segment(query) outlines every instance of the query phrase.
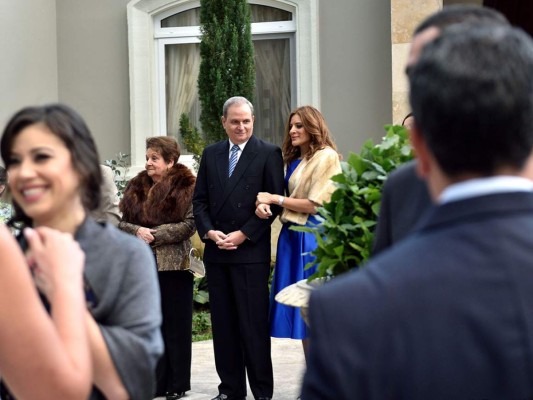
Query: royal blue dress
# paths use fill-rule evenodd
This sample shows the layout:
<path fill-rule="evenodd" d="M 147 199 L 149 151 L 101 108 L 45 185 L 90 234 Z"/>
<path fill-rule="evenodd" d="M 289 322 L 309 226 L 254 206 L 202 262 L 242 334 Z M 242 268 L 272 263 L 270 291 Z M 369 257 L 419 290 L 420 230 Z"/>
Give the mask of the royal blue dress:
<path fill-rule="evenodd" d="M 293 231 L 289 229 L 294 223 L 284 223 L 279 236 L 277 247 L 276 263 L 272 282 L 270 304 L 270 333 L 272 337 L 284 338 L 303 339 L 307 337 L 307 328 L 300 314 L 300 308 L 283 305 L 274 300 L 275 295 L 284 288 L 301 280 L 307 278 L 315 272 L 317 266 L 304 270 L 305 265 L 315 258 L 308 253 L 318 246 L 313 234 Z M 291 175 L 301 160 L 295 160 L 288 165 L 285 181 L 285 189 L 288 193 L 288 182 Z M 306 226 L 317 224 L 317 219 L 310 214 Z"/>

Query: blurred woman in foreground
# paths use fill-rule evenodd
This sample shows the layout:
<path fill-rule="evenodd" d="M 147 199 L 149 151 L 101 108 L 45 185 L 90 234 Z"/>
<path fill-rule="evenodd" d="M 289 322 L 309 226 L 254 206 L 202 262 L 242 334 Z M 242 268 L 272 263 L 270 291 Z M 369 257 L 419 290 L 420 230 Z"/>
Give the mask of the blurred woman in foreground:
<path fill-rule="evenodd" d="M 0 374 L 15 395 L 21 399 L 87 399 L 90 391 L 92 378 L 91 363 L 87 332 L 84 319 L 85 299 L 83 293 L 83 270 L 84 256 L 78 245 L 70 235 L 45 228 L 27 229 L 24 233 L 32 254 L 33 271 L 34 275 L 45 275 L 49 276 L 51 315 L 48 315 L 42 305 L 23 256 L 10 232 L 4 225 L 0 225 Z"/>
<path fill-rule="evenodd" d="M 153 258 L 149 249 L 143 242 L 124 233 L 108 223 L 99 224 L 88 214 L 100 204 L 101 173 L 98 155 L 94 141 L 83 119 L 73 110 L 63 105 L 54 104 L 45 106 L 25 108 L 14 115 L 5 128 L 0 144 L 0 151 L 9 176 L 8 183 L 15 211 L 13 221 L 24 227 L 48 227 L 73 235 L 85 253 L 84 286 L 87 308 L 83 314 L 93 365 L 93 389 L 89 399 L 148 399 L 153 393 L 155 363 L 162 352 L 162 343 L 159 330 L 161 320 L 157 280 Z M 46 276 L 35 275 L 35 281 L 47 304 L 54 295 Z M 1 396 L 3 400 L 8 400 L 13 397 L 4 391 Z M 41 340 L 36 334 L 34 340 Z"/>

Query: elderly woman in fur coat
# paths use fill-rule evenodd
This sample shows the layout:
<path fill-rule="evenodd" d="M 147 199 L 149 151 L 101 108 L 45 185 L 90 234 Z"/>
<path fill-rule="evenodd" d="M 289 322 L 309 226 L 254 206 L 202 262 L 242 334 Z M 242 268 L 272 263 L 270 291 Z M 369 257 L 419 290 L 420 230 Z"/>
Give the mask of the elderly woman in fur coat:
<path fill-rule="evenodd" d="M 141 172 L 129 182 L 120 205 L 123 215 L 119 228 L 138 237 L 150 245 L 156 259 L 161 293 L 161 301 L 163 318 L 162 331 L 165 347 L 165 352 L 157 367 L 157 397 L 164 397 L 168 400 L 182 398 L 190 387 L 193 275 L 188 271 L 189 265 L 190 238 L 196 231 L 192 209 L 192 197 L 196 178 L 187 167 L 178 163 L 180 148 L 175 139 L 165 136 L 149 137 L 146 142 L 146 160 L 145 171 Z"/>

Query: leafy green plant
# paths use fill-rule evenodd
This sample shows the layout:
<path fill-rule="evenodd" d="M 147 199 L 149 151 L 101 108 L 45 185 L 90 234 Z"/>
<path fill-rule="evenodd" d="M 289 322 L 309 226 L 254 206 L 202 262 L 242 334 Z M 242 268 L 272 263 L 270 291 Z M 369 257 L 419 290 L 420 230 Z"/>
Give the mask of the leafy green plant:
<path fill-rule="evenodd" d="M 207 281 L 205 277 L 201 278 L 195 278 L 194 282 L 193 293 L 193 301 L 198 304 L 202 305 L 206 305 L 209 301 L 209 294 L 207 288 Z"/>
<path fill-rule="evenodd" d="M 347 161 L 342 162 L 342 173 L 332 177 L 337 187 L 329 202 L 324 203 L 317 211 L 321 223 L 313 227 L 293 227 L 294 230 L 314 233 L 319 246 L 311 253 L 317 257 L 315 262 L 307 267 L 317 264 L 317 270 L 308 280 L 313 280 L 318 278 L 329 279 L 361 265 L 370 257 L 374 235 L 373 230 L 375 226 L 381 202 L 381 193 L 383 184 L 390 172 L 413 158 L 412 150 L 408 140 L 408 134 L 405 128 L 401 126 L 385 125 L 386 134 L 378 145 L 369 140 L 364 144 L 359 154 L 351 153 Z"/>
<path fill-rule="evenodd" d="M 187 114 L 183 113 L 180 118 L 179 123 L 179 131 L 182 138 L 184 144 L 188 151 L 192 153 L 194 162 L 194 167 L 196 171 L 198 170 L 201 157 L 203 151 L 207 144 L 202 135 L 196 127 L 191 123 L 190 119 Z"/>
<path fill-rule="evenodd" d="M 0 223 L 4 223 L 5 224 L 11 218 L 12 214 L 12 206 L 8 203 L 4 202 L 0 199 Z"/>
<path fill-rule="evenodd" d="M 112 169 L 114 176 L 114 180 L 117 187 L 119 198 L 122 198 L 123 193 L 128 183 L 127 175 L 130 165 L 129 161 L 130 155 L 120 152 L 116 154 L 114 159 L 107 160 L 106 159 L 104 163 Z"/>
<path fill-rule="evenodd" d="M 192 342 L 207 340 L 212 339 L 211 320 L 209 311 L 203 310 L 193 312 L 192 337 Z"/>

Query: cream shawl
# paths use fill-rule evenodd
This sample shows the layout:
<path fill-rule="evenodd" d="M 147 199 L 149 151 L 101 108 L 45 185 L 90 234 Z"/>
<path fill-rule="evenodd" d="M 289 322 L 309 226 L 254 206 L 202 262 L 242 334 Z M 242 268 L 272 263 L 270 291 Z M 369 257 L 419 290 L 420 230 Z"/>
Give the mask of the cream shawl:
<path fill-rule="evenodd" d="M 307 199 L 317 204 L 322 205 L 324 201 L 329 201 L 331 195 L 336 188 L 330 178 L 335 175 L 341 172 L 340 162 L 338 153 L 333 149 L 329 147 L 325 147 L 314 154 L 309 160 L 303 159 L 294 171 L 291 176 L 288 183 L 288 190 L 291 198 L 303 199 Z M 308 214 L 294 211 L 284 208 L 280 218 L 282 222 L 291 222 L 301 225 L 305 225 L 308 218 Z"/>

